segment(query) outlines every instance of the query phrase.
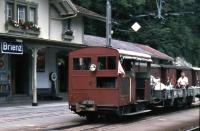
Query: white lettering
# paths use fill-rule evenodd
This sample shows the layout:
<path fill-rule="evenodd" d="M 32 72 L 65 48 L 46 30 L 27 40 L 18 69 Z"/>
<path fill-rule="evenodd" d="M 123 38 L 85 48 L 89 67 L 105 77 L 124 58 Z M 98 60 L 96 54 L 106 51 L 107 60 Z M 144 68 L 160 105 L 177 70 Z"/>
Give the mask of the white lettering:
<path fill-rule="evenodd" d="M 3 44 L 3 50 L 7 50 L 7 43 L 5 42 L 1 43 Z"/>
<path fill-rule="evenodd" d="M 18 51 L 22 52 L 23 50 L 22 51 L 22 46 L 18 46 Z"/>
<path fill-rule="evenodd" d="M 15 51 L 15 49 L 18 49 L 16 47 L 18 46 L 12 46 L 12 50 Z"/>
<path fill-rule="evenodd" d="M 11 53 L 16 54 L 22 54 L 23 52 L 23 45 L 15 45 L 12 43 L 2 42 L 1 45 L 2 49 L 2 53 L 10 53 L 13 54 Z"/>

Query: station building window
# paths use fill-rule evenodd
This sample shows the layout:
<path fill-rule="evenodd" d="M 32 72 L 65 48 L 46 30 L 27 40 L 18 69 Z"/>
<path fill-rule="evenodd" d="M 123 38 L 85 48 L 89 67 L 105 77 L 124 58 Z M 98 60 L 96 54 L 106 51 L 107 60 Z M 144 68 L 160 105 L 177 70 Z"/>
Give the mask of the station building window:
<path fill-rule="evenodd" d="M 29 13 L 29 21 L 34 23 L 35 25 L 37 23 L 36 18 L 36 8 L 32 7 L 31 6 Z"/>
<path fill-rule="evenodd" d="M 110 56 L 106 57 L 98 57 L 98 69 L 101 70 L 112 70 L 116 69 L 116 57 L 114 56 Z"/>
<path fill-rule="evenodd" d="M 6 7 L 7 15 L 7 19 L 9 20 L 13 20 L 14 18 L 14 4 L 12 3 L 7 3 Z"/>
<path fill-rule="evenodd" d="M 21 5 L 18 5 L 17 10 L 18 15 L 17 16 L 17 21 L 20 22 L 25 22 L 26 20 L 26 10 L 25 6 Z"/>
<path fill-rule="evenodd" d="M 73 61 L 73 69 L 76 70 L 89 70 L 91 63 L 91 58 L 87 57 L 82 57 L 84 58 L 74 58 Z"/>
<path fill-rule="evenodd" d="M 7 20 L 14 20 L 18 22 L 34 22 L 32 23 L 37 24 L 37 10 L 38 6 L 37 4 L 32 2 L 28 2 L 25 0 L 15 1 L 17 0 L 6 0 L 6 16 Z"/>
<path fill-rule="evenodd" d="M 64 32 L 65 31 L 71 30 L 71 23 L 72 23 L 71 19 L 67 19 L 63 21 Z"/>

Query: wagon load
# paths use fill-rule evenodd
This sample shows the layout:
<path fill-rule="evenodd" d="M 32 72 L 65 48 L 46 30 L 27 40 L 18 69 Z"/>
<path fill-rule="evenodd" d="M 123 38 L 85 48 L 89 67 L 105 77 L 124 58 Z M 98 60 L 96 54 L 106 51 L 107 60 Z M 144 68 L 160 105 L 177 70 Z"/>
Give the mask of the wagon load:
<path fill-rule="evenodd" d="M 195 99 L 195 97 L 200 97 L 200 87 L 198 86 L 191 86 L 186 89 L 184 88 L 177 88 L 174 86 L 170 84 L 168 85 L 166 85 L 161 82 L 160 83 L 160 78 L 156 78 L 153 76 L 151 76 L 151 81 L 152 91 L 153 95 L 152 96 L 155 101 L 166 100 L 164 101 L 170 100 L 172 103 L 174 100 L 181 99 L 184 101 L 186 98 L 190 97 L 191 99 Z"/>
<path fill-rule="evenodd" d="M 151 75 L 150 78 L 151 83 L 149 84 L 152 86 L 153 90 L 159 90 L 157 91 L 162 90 L 171 90 L 175 87 L 173 85 L 169 84 L 170 85 L 165 85 L 165 84 L 161 82 L 160 78 L 157 78 Z"/>
<path fill-rule="evenodd" d="M 199 98 L 200 98 L 200 86 L 192 86 L 188 88 L 194 90 L 194 95 Z"/>

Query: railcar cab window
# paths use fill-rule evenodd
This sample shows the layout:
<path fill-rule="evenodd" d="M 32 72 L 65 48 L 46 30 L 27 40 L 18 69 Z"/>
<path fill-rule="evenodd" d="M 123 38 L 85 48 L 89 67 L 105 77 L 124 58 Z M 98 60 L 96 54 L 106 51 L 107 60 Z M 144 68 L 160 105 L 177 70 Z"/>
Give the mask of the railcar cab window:
<path fill-rule="evenodd" d="M 114 56 L 110 56 L 104 57 L 106 56 L 100 56 L 102 57 L 98 57 L 98 69 L 101 70 L 112 70 L 116 69 L 116 57 Z"/>
<path fill-rule="evenodd" d="M 73 69 L 76 70 L 89 70 L 91 63 L 91 58 L 87 57 L 82 57 L 84 58 L 74 58 L 73 61 Z"/>

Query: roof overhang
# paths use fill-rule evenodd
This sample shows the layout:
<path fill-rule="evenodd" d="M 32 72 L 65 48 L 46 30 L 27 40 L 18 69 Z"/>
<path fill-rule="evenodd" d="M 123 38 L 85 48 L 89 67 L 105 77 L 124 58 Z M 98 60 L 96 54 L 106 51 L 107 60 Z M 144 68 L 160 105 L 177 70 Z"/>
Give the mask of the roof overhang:
<path fill-rule="evenodd" d="M 174 59 L 166 54 L 163 53 L 149 46 L 141 44 L 135 44 L 136 46 L 142 49 L 147 52 L 148 52 L 148 54 L 152 56 L 152 58 L 161 60 L 174 61 Z"/>
<path fill-rule="evenodd" d="M 87 17 L 91 19 L 94 19 L 99 21 L 106 22 L 106 17 L 103 16 L 99 14 L 89 10 L 83 7 L 76 5 L 77 11 L 78 9 L 78 14 L 82 15 L 83 16 Z"/>
<path fill-rule="evenodd" d="M 49 2 L 58 12 L 61 17 L 64 17 L 73 15 L 78 13 L 78 11 L 75 6 L 71 1 L 72 0 L 49 0 Z"/>
<path fill-rule="evenodd" d="M 69 17 L 74 15 L 79 14 L 86 17 L 100 21 L 106 22 L 104 21 L 106 21 L 106 17 L 103 16 L 99 14 L 89 10 L 80 6 L 76 5 L 73 4 L 71 0 L 49 0 L 50 4 L 56 9 L 61 17 L 62 18 Z"/>

